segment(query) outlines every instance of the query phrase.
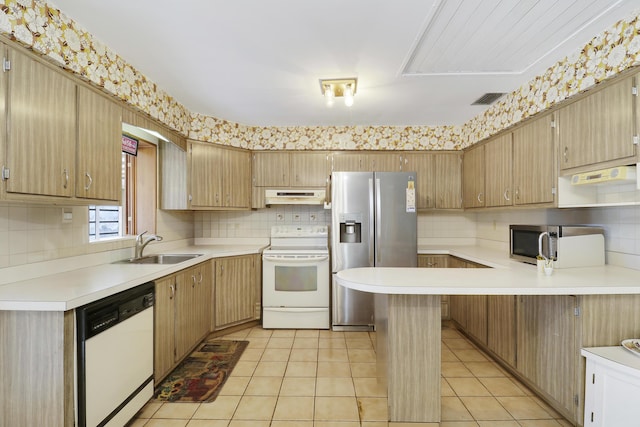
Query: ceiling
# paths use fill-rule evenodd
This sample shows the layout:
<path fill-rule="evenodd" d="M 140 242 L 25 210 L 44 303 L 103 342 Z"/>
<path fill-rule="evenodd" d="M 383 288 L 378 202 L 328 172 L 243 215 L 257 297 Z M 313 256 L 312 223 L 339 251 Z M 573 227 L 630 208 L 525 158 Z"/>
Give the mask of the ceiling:
<path fill-rule="evenodd" d="M 52 4 L 77 22 L 191 111 L 248 125 L 265 126 L 388 125 L 410 126 L 461 125 L 488 107 L 470 105 L 486 92 L 511 92 L 565 56 L 584 46 L 591 38 L 639 8 L 638 0 L 359 0 L 302 1 L 298 0 L 185 0 L 181 1 L 153 0 L 52 0 Z M 349 108 L 338 101 L 331 107 L 326 107 L 318 79 L 354 77 L 359 78 L 354 105 Z"/>

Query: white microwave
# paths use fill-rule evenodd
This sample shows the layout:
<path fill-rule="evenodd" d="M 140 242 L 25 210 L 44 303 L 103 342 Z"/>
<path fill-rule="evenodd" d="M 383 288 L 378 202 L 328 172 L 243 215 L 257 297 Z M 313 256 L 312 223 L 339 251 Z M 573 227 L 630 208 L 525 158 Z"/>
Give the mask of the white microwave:
<path fill-rule="evenodd" d="M 510 225 L 510 258 L 527 263 L 536 264 L 539 253 L 549 259 L 554 259 L 554 268 L 566 268 L 605 265 L 604 231 L 601 227 L 572 225 Z"/>

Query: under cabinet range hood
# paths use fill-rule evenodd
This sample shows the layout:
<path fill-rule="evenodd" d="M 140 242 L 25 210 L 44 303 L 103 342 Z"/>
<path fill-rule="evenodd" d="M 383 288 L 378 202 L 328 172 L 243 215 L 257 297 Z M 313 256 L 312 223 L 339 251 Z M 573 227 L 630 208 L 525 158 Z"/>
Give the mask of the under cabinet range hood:
<path fill-rule="evenodd" d="M 325 201 L 326 191 L 323 189 L 265 189 L 265 205 L 292 205 L 296 204 L 317 205 L 323 205 Z"/>

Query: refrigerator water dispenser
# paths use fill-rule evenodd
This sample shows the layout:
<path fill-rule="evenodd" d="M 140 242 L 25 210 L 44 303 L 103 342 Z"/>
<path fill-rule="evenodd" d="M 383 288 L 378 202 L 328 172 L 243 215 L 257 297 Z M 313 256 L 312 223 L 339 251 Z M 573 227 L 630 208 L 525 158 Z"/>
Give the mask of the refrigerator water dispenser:
<path fill-rule="evenodd" d="M 361 222 L 340 222 L 340 243 L 361 243 Z"/>

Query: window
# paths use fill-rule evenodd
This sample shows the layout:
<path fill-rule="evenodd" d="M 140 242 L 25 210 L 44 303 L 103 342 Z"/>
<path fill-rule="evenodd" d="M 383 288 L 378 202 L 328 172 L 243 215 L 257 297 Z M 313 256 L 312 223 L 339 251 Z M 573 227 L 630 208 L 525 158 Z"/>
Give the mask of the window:
<path fill-rule="evenodd" d="M 122 166 L 121 173 L 122 185 L 121 206 L 89 206 L 89 242 L 95 242 L 130 235 L 134 235 L 144 231 L 155 232 L 156 186 L 156 145 L 139 139 L 138 157 L 122 153 Z M 153 183 L 152 187 L 148 183 Z"/>
<path fill-rule="evenodd" d="M 121 206 L 89 206 L 89 241 L 96 241 L 122 236 Z"/>

